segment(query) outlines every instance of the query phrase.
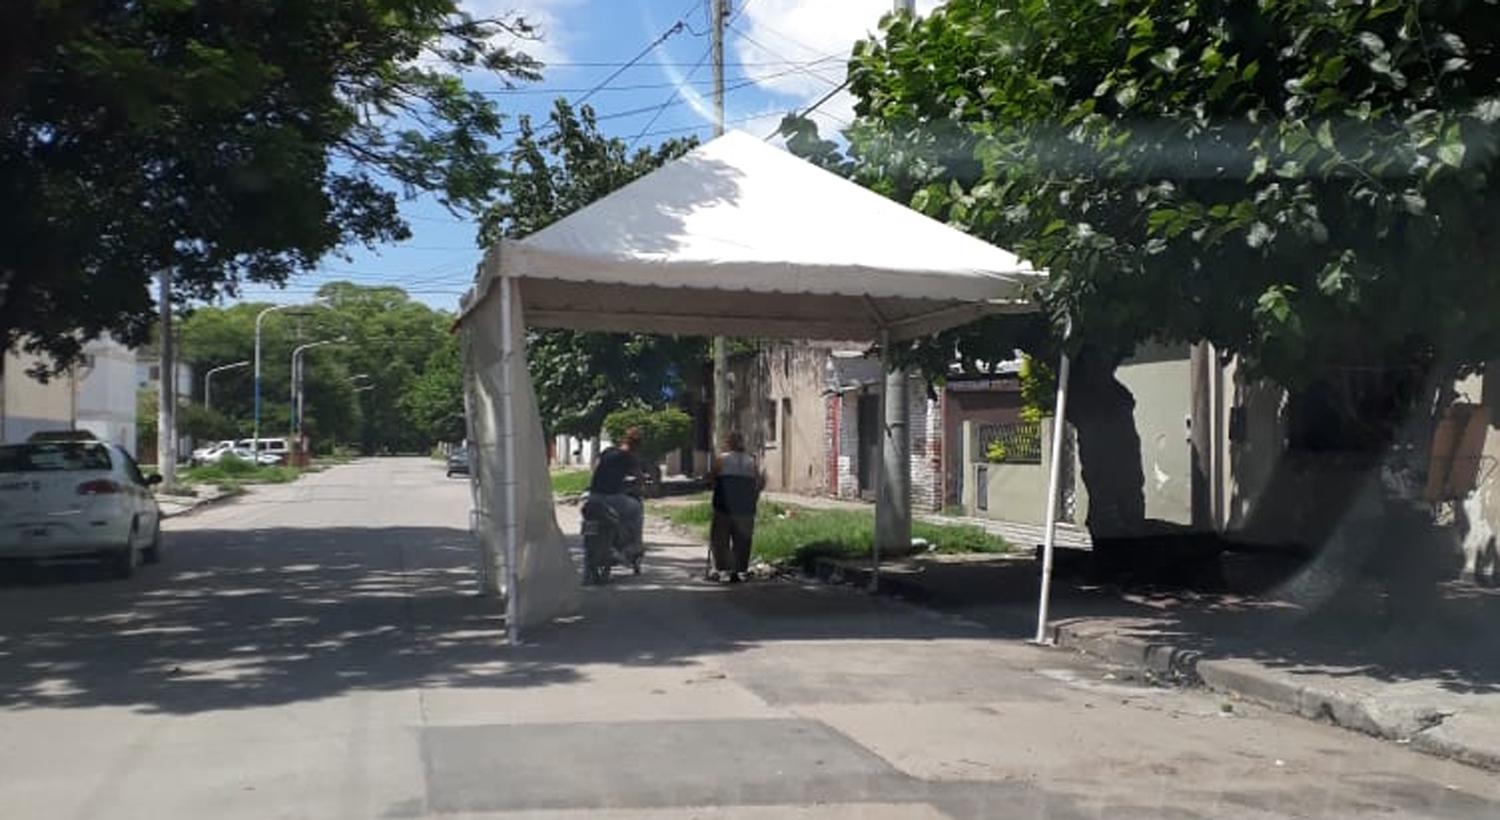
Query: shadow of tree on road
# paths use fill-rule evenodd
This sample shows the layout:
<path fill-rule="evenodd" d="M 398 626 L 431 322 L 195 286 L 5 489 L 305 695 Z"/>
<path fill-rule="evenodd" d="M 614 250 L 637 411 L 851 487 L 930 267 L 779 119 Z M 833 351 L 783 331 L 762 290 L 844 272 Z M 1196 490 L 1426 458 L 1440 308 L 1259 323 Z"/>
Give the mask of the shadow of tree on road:
<path fill-rule="evenodd" d="M 585 592 L 579 616 L 529 633 L 525 646 L 506 647 L 500 601 L 478 595 L 471 536 L 459 528 L 186 530 L 167 534 L 163 561 L 127 582 L 105 581 L 89 566 L 42 568 L 0 585 L 0 709 L 116 706 L 174 714 L 274 705 L 323 698 L 354 690 L 390 690 L 414 687 L 540 687 L 584 680 L 591 665 L 691 666 L 704 654 L 730 652 L 767 640 L 974 637 L 974 630 L 936 619 L 914 618 L 867 596 L 780 581 L 725 588 L 694 579 L 702 565 L 681 550 L 653 553 L 646 574 Z"/>

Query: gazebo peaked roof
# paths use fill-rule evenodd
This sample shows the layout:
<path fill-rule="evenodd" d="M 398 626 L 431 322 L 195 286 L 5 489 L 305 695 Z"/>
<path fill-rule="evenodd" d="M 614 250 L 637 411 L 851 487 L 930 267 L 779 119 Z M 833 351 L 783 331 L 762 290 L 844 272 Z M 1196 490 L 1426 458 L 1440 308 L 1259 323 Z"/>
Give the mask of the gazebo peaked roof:
<path fill-rule="evenodd" d="M 927 217 L 742 132 L 730 132 L 522 240 L 502 240 L 487 253 L 481 280 L 465 310 L 472 310 L 500 277 L 515 279 L 527 326 L 671 334 L 857 340 L 913 338 L 965 323 L 988 313 L 1033 309 L 1026 297 L 1042 275 L 1012 254 Z"/>

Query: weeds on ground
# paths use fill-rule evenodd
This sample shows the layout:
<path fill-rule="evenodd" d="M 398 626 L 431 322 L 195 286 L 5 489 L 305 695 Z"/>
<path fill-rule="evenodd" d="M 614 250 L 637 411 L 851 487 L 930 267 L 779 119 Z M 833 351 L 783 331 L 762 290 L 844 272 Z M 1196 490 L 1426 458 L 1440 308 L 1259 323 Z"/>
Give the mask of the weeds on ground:
<path fill-rule="evenodd" d="M 215 484 L 226 490 L 246 484 L 270 484 L 289 483 L 299 477 L 303 471 L 295 467 L 282 465 L 272 466 L 258 466 L 246 461 L 230 457 L 226 457 L 215 463 L 186 469 L 180 473 L 180 481 L 184 484 Z"/>
<path fill-rule="evenodd" d="M 591 478 L 591 472 L 587 470 L 561 470 L 551 473 L 551 481 L 554 494 L 561 495 L 576 495 L 587 491 Z"/>
<path fill-rule="evenodd" d="M 874 512 L 847 510 L 819 510 L 763 501 L 759 506 L 753 541 L 753 555 L 769 563 L 807 565 L 820 557 L 859 558 L 871 555 L 874 532 Z M 935 553 L 953 554 L 1007 552 L 1011 545 L 975 526 L 936 524 L 918 521 L 913 523 L 913 538 L 927 541 Z M 711 504 L 703 502 L 689 505 L 661 508 L 660 512 L 673 524 L 707 537 L 713 515 Z"/>

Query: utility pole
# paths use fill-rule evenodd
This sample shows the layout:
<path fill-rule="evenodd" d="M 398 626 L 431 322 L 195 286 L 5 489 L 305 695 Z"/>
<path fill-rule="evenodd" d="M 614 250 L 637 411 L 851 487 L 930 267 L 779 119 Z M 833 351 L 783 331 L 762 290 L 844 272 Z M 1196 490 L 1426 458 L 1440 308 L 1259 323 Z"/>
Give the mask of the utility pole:
<path fill-rule="evenodd" d="M 731 426 L 731 400 L 728 376 L 727 341 L 722 335 L 713 338 L 713 435 L 710 444 L 710 459 L 724 445 Z M 711 0 L 712 61 L 713 65 L 714 135 L 718 137 L 724 134 L 724 32 L 730 0 Z"/>
<path fill-rule="evenodd" d="M 881 336 L 881 361 L 884 379 L 880 395 L 882 411 L 882 461 L 877 482 L 877 517 L 872 556 L 871 589 L 878 584 L 881 553 L 903 550 L 910 545 L 912 524 L 911 503 L 910 423 L 908 380 L 906 370 L 892 367 L 894 362 L 890 336 L 884 331 Z M 893 13 L 915 15 L 915 0 L 895 0 Z"/>
<path fill-rule="evenodd" d="M 160 274 L 159 311 L 160 315 L 159 368 L 160 376 L 158 430 L 157 467 L 162 479 L 162 487 L 167 490 L 176 488 L 177 441 L 176 416 L 176 379 L 174 330 L 172 324 L 172 275 L 170 269 L 164 268 Z"/>

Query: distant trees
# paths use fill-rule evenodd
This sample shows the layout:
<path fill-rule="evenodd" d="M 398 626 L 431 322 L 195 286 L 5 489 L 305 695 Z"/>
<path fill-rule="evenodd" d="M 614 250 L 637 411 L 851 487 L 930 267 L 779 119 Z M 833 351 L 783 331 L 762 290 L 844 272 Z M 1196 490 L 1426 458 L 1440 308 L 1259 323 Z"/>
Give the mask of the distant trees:
<path fill-rule="evenodd" d="M 303 354 L 306 429 L 316 445 L 351 444 L 366 450 L 418 451 L 438 441 L 463 439 L 462 380 L 455 341 L 450 332 L 453 316 L 412 300 L 398 288 L 331 283 L 320 291 L 332 309 L 278 311 L 263 322 L 262 431 L 285 431 L 290 423 L 290 353 L 299 343 L 346 338 L 346 342 L 315 348 Z M 244 303 L 226 307 L 197 308 L 182 324 L 182 357 L 201 375 L 211 366 L 253 358 L 254 320 L 265 304 Z M 183 429 L 196 437 L 229 427 L 249 436 L 253 385 L 250 368 L 222 372 L 214 377 L 212 414 L 191 410 L 182 417 Z M 201 378 L 194 395 L 201 402 Z"/>

